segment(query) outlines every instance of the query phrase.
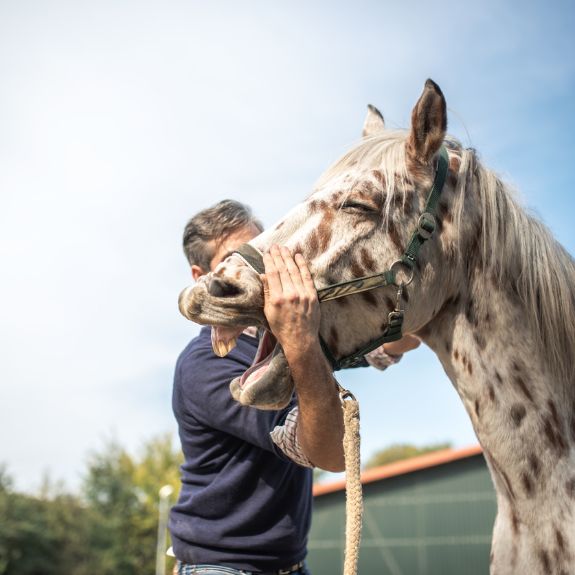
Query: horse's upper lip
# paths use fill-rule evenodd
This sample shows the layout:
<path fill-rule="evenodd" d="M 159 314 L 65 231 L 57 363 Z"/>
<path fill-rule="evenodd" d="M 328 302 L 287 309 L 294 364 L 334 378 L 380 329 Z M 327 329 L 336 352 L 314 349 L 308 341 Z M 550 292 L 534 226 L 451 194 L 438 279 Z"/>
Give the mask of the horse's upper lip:
<path fill-rule="evenodd" d="M 247 284 L 242 293 L 228 297 L 213 297 L 208 291 L 205 276 L 201 276 L 196 284 L 188 286 L 181 292 L 178 302 L 180 311 L 187 319 L 203 325 L 214 325 L 231 327 L 252 326 L 267 326 L 263 310 L 263 289 L 261 283 L 257 284 L 253 283 Z"/>

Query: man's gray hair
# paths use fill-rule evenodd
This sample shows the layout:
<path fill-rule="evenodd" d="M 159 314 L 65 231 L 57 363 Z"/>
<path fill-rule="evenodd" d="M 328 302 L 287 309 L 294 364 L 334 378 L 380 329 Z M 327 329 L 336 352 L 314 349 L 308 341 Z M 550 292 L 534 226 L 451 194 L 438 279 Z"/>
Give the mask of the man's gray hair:
<path fill-rule="evenodd" d="M 250 208 L 237 201 L 228 199 L 222 201 L 211 207 L 201 211 L 191 218 L 185 226 L 183 238 L 183 245 L 184 253 L 190 265 L 197 265 L 207 272 L 210 268 L 210 263 L 220 243 L 233 233 L 252 224 L 261 232 L 263 228 L 261 222 L 254 217 Z"/>

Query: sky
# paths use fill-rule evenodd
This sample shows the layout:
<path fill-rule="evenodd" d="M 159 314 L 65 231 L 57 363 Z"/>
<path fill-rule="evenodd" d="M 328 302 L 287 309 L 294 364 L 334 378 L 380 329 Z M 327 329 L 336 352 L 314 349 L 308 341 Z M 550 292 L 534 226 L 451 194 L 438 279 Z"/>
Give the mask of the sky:
<path fill-rule="evenodd" d="M 573 230 L 575 134 L 575 6 L 569 0 L 461 2 L 457 0 L 355 1 L 291 1 L 105 0 L 3 0 L 0 7 L 0 457 L 20 490 L 35 491 L 46 474 L 77 490 L 89 455 L 113 438 L 135 454 L 145 440 L 177 429 L 171 411 L 171 383 L 175 359 L 199 328 L 179 315 L 176 297 L 191 279 L 180 245 L 184 224 L 195 212 L 229 196 L 249 204 L 265 225 L 270 225 L 308 195 L 322 172 L 359 138 L 368 102 L 380 107 L 390 127 L 408 128 L 411 110 L 429 76 L 440 85 L 447 99 L 450 131 L 516 188 L 525 206 L 540 217 L 572 255 L 575 251 Z M 456 448 L 477 443 L 465 410 L 432 351 L 421 347 L 384 373 L 362 368 L 337 376 L 360 400 L 363 460 L 389 444 L 451 442 Z"/>

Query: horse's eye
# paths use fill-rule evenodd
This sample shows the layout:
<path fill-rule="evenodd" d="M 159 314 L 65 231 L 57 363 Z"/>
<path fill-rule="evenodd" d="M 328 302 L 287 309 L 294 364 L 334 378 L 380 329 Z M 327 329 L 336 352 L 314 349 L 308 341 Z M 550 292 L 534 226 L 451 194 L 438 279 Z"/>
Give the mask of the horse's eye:
<path fill-rule="evenodd" d="M 377 213 L 376 209 L 374 206 L 354 200 L 347 200 L 341 205 L 341 209 L 346 211 L 358 213 L 368 214 L 372 215 Z"/>

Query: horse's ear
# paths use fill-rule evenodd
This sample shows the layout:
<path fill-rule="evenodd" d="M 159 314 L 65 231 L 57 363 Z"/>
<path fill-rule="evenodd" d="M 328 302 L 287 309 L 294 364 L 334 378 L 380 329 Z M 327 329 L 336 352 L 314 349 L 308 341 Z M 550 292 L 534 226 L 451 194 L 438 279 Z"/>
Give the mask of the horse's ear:
<path fill-rule="evenodd" d="M 439 149 L 443 142 L 447 127 L 447 116 L 445 99 L 441 90 L 437 84 L 430 79 L 425 82 L 424 90 L 412 112 L 412 123 L 406 146 L 408 155 L 413 159 L 419 162 L 428 163 Z"/>
<path fill-rule="evenodd" d="M 383 116 L 379 110 L 374 106 L 368 103 L 368 110 L 367 115 L 364 122 L 362 134 L 363 137 L 367 137 L 376 135 L 381 132 L 385 130 L 385 125 Z"/>

